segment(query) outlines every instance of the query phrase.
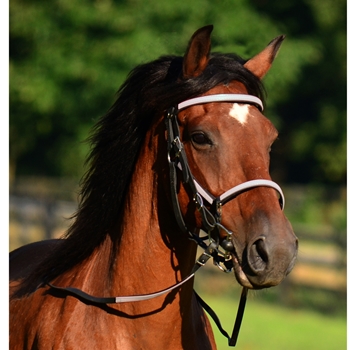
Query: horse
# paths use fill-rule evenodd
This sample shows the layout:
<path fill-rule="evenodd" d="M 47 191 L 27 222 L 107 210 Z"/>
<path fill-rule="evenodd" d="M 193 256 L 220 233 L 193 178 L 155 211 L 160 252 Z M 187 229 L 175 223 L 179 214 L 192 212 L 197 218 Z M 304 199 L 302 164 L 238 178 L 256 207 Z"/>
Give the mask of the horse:
<path fill-rule="evenodd" d="M 270 68 L 284 39 L 283 35 L 276 37 L 258 54 L 245 61 L 236 54 L 211 53 L 212 24 L 197 30 L 190 39 L 184 57 L 169 55 L 135 67 L 118 91 L 115 103 L 93 128 L 90 138 L 91 150 L 87 158 L 89 166 L 82 180 L 79 204 L 71 225 L 63 237 L 29 244 L 10 252 L 10 349 L 217 349 L 209 319 L 193 289 L 195 271 L 211 258 L 222 271 L 231 272 L 246 293 L 249 289 L 262 289 L 278 285 L 293 268 L 297 254 L 298 241 L 283 211 L 284 199 L 282 190 L 271 178 L 269 172 L 269 154 L 271 146 L 277 137 L 277 130 L 262 113 L 264 105 L 264 90 L 262 79 Z M 197 246 L 204 251 L 197 260 Z"/>

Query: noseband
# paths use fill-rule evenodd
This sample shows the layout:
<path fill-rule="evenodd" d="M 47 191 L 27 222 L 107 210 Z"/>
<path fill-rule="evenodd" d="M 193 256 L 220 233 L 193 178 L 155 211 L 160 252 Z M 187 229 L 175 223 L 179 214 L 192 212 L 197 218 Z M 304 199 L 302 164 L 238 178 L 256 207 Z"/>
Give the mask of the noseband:
<path fill-rule="evenodd" d="M 256 187 L 267 187 L 274 188 L 280 195 L 280 206 L 283 211 L 285 201 L 281 188 L 273 181 L 266 179 L 250 180 L 230 189 L 219 196 L 214 196 L 197 182 L 190 170 L 183 145 L 181 141 L 178 123 L 178 113 L 185 108 L 195 105 L 213 102 L 232 102 L 256 105 L 262 111 L 263 105 L 260 99 L 254 96 L 241 94 L 217 94 L 190 99 L 178 104 L 177 108 L 173 107 L 168 110 L 165 121 L 167 136 L 168 159 L 170 172 L 171 196 L 175 217 L 181 230 L 189 234 L 189 237 L 205 250 L 197 260 L 190 274 L 180 282 L 164 290 L 150 294 L 115 297 L 96 297 L 73 287 L 58 287 L 44 280 L 51 288 L 74 296 L 89 303 L 102 304 L 110 304 L 142 301 L 158 297 L 178 288 L 189 280 L 194 277 L 195 272 L 212 257 L 215 265 L 225 272 L 232 272 L 232 261 L 231 252 L 235 250 L 232 233 L 220 223 L 221 219 L 221 207 L 226 203 L 235 198 L 242 193 Z M 201 215 L 203 228 L 208 237 L 200 237 L 198 233 L 193 233 L 186 227 L 180 208 L 177 195 L 177 169 L 181 170 L 183 183 L 189 185 L 193 195 L 193 201 Z M 236 319 L 231 338 L 222 327 L 220 321 L 213 310 L 195 293 L 198 302 L 211 316 L 223 335 L 228 338 L 229 346 L 235 346 L 243 316 L 248 289 L 243 287 Z M 225 230 L 226 238 L 219 243 L 219 230 Z M 220 252 L 219 245 L 223 248 L 224 252 Z M 204 242 L 209 239 L 209 244 Z M 215 237 L 212 232 L 216 233 Z"/>

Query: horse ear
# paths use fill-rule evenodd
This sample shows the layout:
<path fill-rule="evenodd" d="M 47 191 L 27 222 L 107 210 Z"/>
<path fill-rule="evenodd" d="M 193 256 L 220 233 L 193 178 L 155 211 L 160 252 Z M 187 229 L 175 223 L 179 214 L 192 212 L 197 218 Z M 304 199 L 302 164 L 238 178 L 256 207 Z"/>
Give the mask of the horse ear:
<path fill-rule="evenodd" d="M 246 68 L 259 78 L 262 79 L 270 68 L 274 60 L 285 37 L 285 35 L 280 35 L 271 41 L 265 49 L 245 63 L 244 66 Z"/>
<path fill-rule="evenodd" d="M 211 46 L 210 35 L 213 29 L 213 25 L 209 25 L 199 29 L 193 34 L 191 38 L 186 52 L 184 57 L 183 64 L 183 77 L 187 79 L 198 76 L 202 73 L 208 64 L 210 51 Z"/>

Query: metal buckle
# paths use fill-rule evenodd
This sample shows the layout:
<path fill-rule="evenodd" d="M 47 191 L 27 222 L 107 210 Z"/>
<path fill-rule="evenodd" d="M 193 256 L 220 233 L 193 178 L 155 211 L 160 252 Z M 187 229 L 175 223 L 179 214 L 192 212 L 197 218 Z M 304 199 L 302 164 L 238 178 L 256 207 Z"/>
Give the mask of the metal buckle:
<path fill-rule="evenodd" d="M 225 256 L 223 257 L 218 255 L 219 260 L 214 257 L 213 262 L 214 265 L 219 268 L 222 272 L 227 273 L 231 273 L 233 270 L 232 258 L 231 255 L 229 257 Z M 223 258 L 223 261 L 220 261 L 220 258 Z"/>
<path fill-rule="evenodd" d="M 197 260 L 196 263 L 197 263 L 202 266 L 204 266 L 208 260 L 213 256 L 209 254 L 208 254 L 205 250 Z"/>
<path fill-rule="evenodd" d="M 182 142 L 180 140 L 179 136 L 176 136 L 174 140 L 172 142 L 172 148 L 174 152 L 174 158 L 179 158 L 180 155 L 183 148 Z"/>

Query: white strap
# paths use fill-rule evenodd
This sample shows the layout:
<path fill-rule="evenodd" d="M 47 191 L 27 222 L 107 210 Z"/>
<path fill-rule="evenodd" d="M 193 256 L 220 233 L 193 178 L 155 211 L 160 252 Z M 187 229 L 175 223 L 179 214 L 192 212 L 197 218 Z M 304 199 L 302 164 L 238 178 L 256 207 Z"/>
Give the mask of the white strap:
<path fill-rule="evenodd" d="M 177 288 L 192 278 L 193 278 L 194 274 L 195 273 L 192 273 L 186 278 L 182 281 L 164 290 L 150 294 L 140 295 L 129 296 L 115 297 L 115 303 L 120 303 L 133 302 L 146 300 L 154 298 L 162 295 L 167 293 L 176 288 Z"/>
<path fill-rule="evenodd" d="M 237 195 L 246 190 L 257 187 L 270 187 L 275 189 L 279 194 L 281 198 L 281 207 L 283 211 L 285 204 L 285 200 L 283 192 L 280 186 L 276 183 L 270 180 L 262 179 L 248 181 L 234 187 L 220 195 L 219 199 L 222 203 L 226 198 Z M 210 204 L 212 204 L 215 198 L 210 194 L 194 179 L 195 186 L 199 194 Z"/>
<path fill-rule="evenodd" d="M 228 197 L 238 194 L 241 192 L 251 188 L 259 187 L 263 186 L 264 187 L 269 187 L 273 188 L 280 194 L 281 198 L 281 204 L 282 210 L 284 209 L 285 201 L 285 200 L 281 187 L 276 183 L 270 180 L 260 179 L 256 179 L 258 180 L 251 180 L 236 186 L 227 191 L 221 195 L 220 196 L 220 201 L 222 201 Z"/>
<path fill-rule="evenodd" d="M 263 112 L 263 103 L 258 97 L 250 95 L 242 94 L 216 94 L 214 95 L 209 95 L 195 98 L 187 100 L 178 104 L 178 111 L 194 105 L 205 103 L 216 102 L 233 102 L 250 103 L 257 104 Z"/>
<path fill-rule="evenodd" d="M 275 189 L 279 193 L 280 197 L 281 205 L 281 209 L 284 210 L 285 204 L 285 198 L 282 190 L 280 186 L 276 183 L 270 180 L 264 179 L 258 179 L 254 180 L 247 181 L 234 187 L 220 195 L 219 199 L 222 203 L 226 198 L 240 194 L 241 192 L 251 188 L 260 187 L 270 187 Z M 193 179 L 197 192 L 210 204 L 212 204 L 216 198 L 200 185 L 194 177 Z M 181 164 L 179 162 L 177 165 L 180 170 L 182 170 Z"/>
<path fill-rule="evenodd" d="M 215 198 L 214 196 L 213 196 L 197 182 L 196 179 L 193 179 L 197 192 L 210 204 L 212 204 Z"/>

